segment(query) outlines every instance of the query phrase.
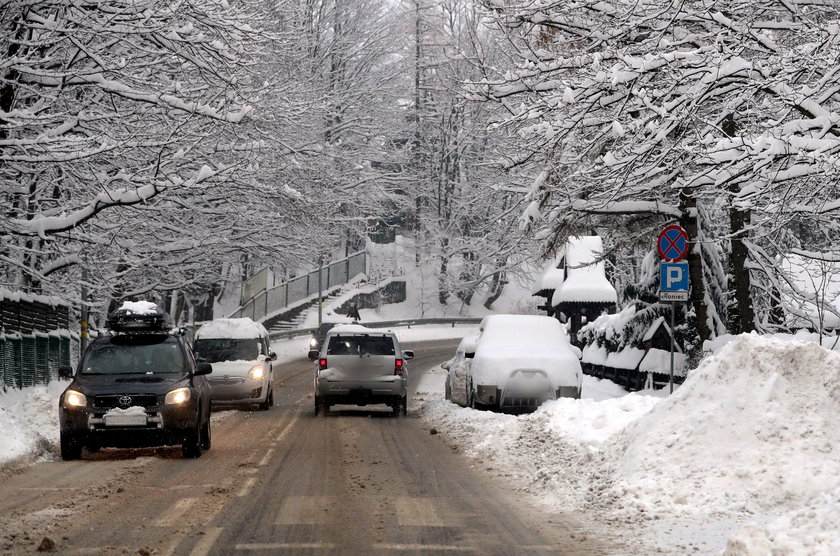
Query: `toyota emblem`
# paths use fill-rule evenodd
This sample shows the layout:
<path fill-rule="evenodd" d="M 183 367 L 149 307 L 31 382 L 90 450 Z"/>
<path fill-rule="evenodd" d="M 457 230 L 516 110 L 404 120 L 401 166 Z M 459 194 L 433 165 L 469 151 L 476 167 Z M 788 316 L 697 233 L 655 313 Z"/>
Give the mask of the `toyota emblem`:
<path fill-rule="evenodd" d="M 118 401 L 120 406 L 126 407 L 130 406 L 132 402 L 132 398 L 129 396 L 124 395 L 120 397 Z"/>

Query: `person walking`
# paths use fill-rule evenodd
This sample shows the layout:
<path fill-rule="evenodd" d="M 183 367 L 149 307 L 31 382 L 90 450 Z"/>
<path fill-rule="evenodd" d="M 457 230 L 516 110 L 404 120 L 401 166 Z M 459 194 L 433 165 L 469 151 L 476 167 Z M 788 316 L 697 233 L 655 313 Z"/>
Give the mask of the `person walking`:
<path fill-rule="evenodd" d="M 361 319 L 358 307 L 355 301 L 351 301 L 348 310 L 347 315 L 355 321 L 359 321 Z"/>

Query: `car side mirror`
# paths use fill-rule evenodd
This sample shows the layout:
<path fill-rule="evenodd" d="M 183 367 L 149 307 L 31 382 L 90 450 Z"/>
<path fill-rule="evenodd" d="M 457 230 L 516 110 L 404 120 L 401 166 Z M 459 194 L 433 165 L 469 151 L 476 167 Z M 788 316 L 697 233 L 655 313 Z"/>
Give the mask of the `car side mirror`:
<path fill-rule="evenodd" d="M 442 369 L 449 370 L 450 368 L 450 364 L 447 360 L 447 362 L 445 362 L 440 365 Z"/>
<path fill-rule="evenodd" d="M 576 346 L 572 345 L 571 347 L 572 353 L 579 359 L 583 358 L 582 357 L 582 351 Z"/>
<path fill-rule="evenodd" d="M 407 361 L 410 360 L 414 359 L 415 355 L 413 351 L 411 350 L 405 350 L 401 353 L 403 353 L 403 359 Z"/>
<path fill-rule="evenodd" d="M 276 353 L 272 351 L 271 353 L 270 351 L 266 359 L 268 361 L 274 361 L 277 359 L 277 355 Z"/>
<path fill-rule="evenodd" d="M 195 376 L 203 375 L 207 375 L 212 373 L 212 364 L 204 362 L 202 363 L 198 363 L 196 370 L 194 374 Z"/>
<path fill-rule="evenodd" d="M 68 379 L 73 377 L 73 368 L 69 366 L 60 366 L 58 369 L 58 374 L 59 378 L 64 378 Z"/>
<path fill-rule="evenodd" d="M 309 350 L 308 354 L 308 358 L 312 361 L 314 361 L 318 359 L 320 354 L 321 353 L 317 350 Z"/>

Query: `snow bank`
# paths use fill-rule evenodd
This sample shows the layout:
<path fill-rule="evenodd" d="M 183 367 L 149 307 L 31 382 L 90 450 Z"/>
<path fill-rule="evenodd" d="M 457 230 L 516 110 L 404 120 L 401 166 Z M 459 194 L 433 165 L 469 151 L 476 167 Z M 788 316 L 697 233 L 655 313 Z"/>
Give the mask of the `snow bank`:
<path fill-rule="evenodd" d="M 202 325 L 196 333 L 196 339 L 253 339 L 262 337 L 267 335 L 267 331 L 263 325 L 255 322 L 251 319 L 246 317 L 244 318 L 232 318 L 216 319 Z"/>
<path fill-rule="evenodd" d="M 443 401 L 425 402 L 420 414 L 483 465 L 534 495 L 549 508 L 590 512 L 595 523 L 609 524 L 613 534 L 621 534 L 643 554 L 661 549 L 668 553 L 717 553 L 726 547 L 726 555 L 840 554 L 840 428 L 833 423 L 840 413 L 840 355 L 811 342 L 763 337 L 753 334 L 736 337 L 700 365 L 670 397 L 658 398 L 640 393 L 605 399 L 559 400 L 547 403 L 534 414 L 516 417 L 460 408 Z M 591 390 L 592 377 L 584 377 L 584 398 Z"/>
<path fill-rule="evenodd" d="M 46 386 L 41 385 L 18 390 L 14 389 L 0 394 L 0 466 L 25 460 L 33 461 L 44 458 L 52 459 L 57 450 L 59 439 L 58 398 L 70 382 L 61 380 L 52 382 Z"/>

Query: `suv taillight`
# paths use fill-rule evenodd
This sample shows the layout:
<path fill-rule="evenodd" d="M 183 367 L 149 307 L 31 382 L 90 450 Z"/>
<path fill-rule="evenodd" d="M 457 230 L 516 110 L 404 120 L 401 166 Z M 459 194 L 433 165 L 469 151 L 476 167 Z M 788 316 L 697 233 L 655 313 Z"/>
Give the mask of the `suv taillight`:
<path fill-rule="evenodd" d="M 404 372 L 404 363 L 403 359 L 396 359 L 395 362 L 394 374 L 402 376 Z"/>
<path fill-rule="evenodd" d="M 327 360 L 326 358 L 323 358 L 319 359 L 319 369 L 322 370 L 326 369 L 327 367 Z"/>

